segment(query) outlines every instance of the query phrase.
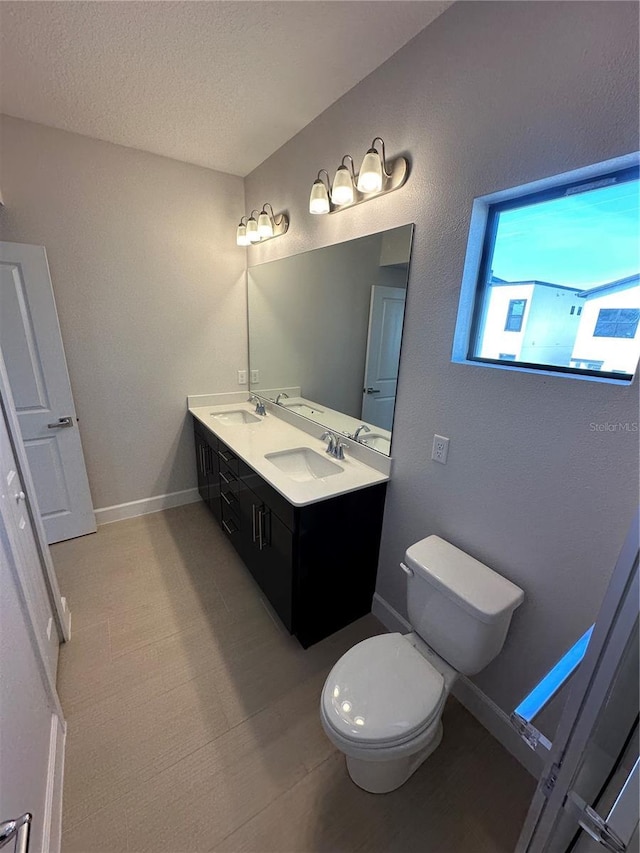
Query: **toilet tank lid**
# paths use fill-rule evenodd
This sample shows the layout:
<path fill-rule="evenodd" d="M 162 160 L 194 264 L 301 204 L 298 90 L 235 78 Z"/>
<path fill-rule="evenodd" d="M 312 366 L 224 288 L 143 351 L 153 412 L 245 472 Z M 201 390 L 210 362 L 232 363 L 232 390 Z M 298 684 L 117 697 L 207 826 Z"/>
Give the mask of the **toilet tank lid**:
<path fill-rule="evenodd" d="M 437 536 L 432 535 L 410 546 L 405 553 L 406 564 L 446 596 L 457 602 L 460 606 L 482 622 L 491 623 L 516 609 L 524 600 L 524 593 L 520 588 L 479 561 Z"/>

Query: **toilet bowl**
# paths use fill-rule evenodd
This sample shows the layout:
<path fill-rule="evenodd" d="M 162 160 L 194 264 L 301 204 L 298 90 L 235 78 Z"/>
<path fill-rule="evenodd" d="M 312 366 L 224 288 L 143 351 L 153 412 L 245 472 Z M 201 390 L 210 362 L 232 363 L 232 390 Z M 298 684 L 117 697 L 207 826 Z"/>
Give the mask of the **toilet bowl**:
<path fill-rule="evenodd" d="M 343 655 L 331 670 L 323 688 L 320 706 L 320 717 L 326 735 L 345 755 L 348 772 L 358 786 L 372 793 L 386 793 L 403 785 L 437 747 L 443 737 L 442 714 L 446 700 L 458 675 L 472 675 L 482 670 L 502 650 L 513 612 L 525 597 L 521 589 L 477 560 L 436 536 L 429 536 L 407 549 L 401 568 L 407 575 L 407 608 L 413 632 L 405 635 L 393 633 L 373 637 L 359 643 Z"/>
<path fill-rule="evenodd" d="M 445 703 L 457 675 L 456 671 L 440 658 L 415 634 L 392 633 L 373 637 L 359 643 L 340 659 L 327 678 L 321 699 L 321 721 L 325 732 L 334 745 L 345 754 L 348 771 L 352 779 L 358 786 L 371 793 L 386 793 L 402 785 L 437 747 L 442 739 L 443 730 L 441 718 Z"/>

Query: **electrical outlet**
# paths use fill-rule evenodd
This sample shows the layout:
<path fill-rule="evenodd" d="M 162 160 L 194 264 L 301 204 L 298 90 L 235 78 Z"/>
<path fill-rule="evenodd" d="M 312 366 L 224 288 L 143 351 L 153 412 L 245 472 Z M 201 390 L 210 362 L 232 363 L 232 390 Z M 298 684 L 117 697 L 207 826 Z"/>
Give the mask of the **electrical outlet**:
<path fill-rule="evenodd" d="M 239 385 L 247 385 L 247 369 L 242 369 L 237 371 L 237 375 L 238 379 L 237 380 Z"/>
<path fill-rule="evenodd" d="M 436 434 L 434 434 L 431 459 L 442 464 L 446 464 L 447 460 L 449 445 L 449 438 Z"/>
<path fill-rule="evenodd" d="M 257 369 L 251 369 L 250 374 L 250 379 L 252 384 L 259 383 L 259 370 Z"/>

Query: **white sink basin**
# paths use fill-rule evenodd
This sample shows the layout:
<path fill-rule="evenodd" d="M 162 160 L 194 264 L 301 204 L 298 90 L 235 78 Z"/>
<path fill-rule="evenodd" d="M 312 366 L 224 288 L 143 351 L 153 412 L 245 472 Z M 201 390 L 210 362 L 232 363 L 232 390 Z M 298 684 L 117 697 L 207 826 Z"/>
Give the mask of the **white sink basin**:
<path fill-rule="evenodd" d="M 260 418 L 244 410 L 234 410 L 232 411 L 217 413 L 212 413 L 212 417 L 216 420 L 225 425 L 234 425 L 254 423 L 260 422 Z"/>
<path fill-rule="evenodd" d="M 371 448 L 388 454 L 390 451 L 390 445 L 391 443 L 389 438 L 381 434 L 371 433 L 361 437 L 360 441 L 362 444 Z"/>
<path fill-rule="evenodd" d="M 292 479 L 299 482 L 306 482 L 318 479 L 322 479 L 342 472 L 344 469 L 324 456 L 308 448 L 303 447 L 265 454 L 265 458 L 280 470 Z"/>
<path fill-rule="evenodd" d="M 319 414 L 323 414 L 323 410 L 319 409 L 315 409 L 304 404 L 300 403 L 293 403 L 289 404 L 285 403 L 282 405 L 291 411 L 301 415 L 309 417 L 315 415 Z"/>

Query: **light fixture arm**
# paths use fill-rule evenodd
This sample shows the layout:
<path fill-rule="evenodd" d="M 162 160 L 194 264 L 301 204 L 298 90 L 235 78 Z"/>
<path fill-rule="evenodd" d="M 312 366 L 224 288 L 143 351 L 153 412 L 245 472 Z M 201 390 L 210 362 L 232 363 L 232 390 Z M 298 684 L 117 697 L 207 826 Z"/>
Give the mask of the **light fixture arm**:
<path fill-rule="evenodd" d="M 326 182 L 325 186 L 327 190 L 327 193 L 330 193 L 331 185 L 331 181 L 330 176 L 327 170 L 323 168 L 319 170 L 316 180 L 325 183 L 321 176 L 323 172 L 326 177 Z"/>
<path fill-rule="evenodd" d="M 350 154 L 346 154 L 342 159 L 341 166 L 347 167 L 346 160 L 350 161 L 351 177 L 355 187 L 356 180 L 354 160 Z"/>
<path fill-rule="evenodd" d="M 381 147 L 382 151 L 381 162 L 383 173 L 388 180 L 391 176 L 391 173 L 387 171 L 386 154 L 385 145 L 384 140 L 380 137 L 376 137 L 372 142 L 371 148 L 368 150 L 371 152 L 377 151 L 375 145 L 379 140 Z"/>
<path fill-rule="evenodd" d="M 283 212 L 278 218 L 275 214 L 273 208 L 271 204 L 267 202 L 263 206 L 261 213 L 266 213 L 271 219 L 275 226 L 281 226 L 284 221 L 285 215 Z M 269 211 L 266 209 L 269 208 Z"/>

